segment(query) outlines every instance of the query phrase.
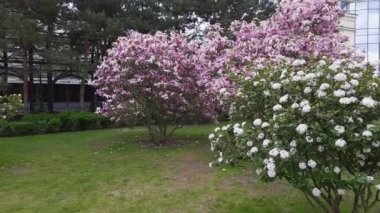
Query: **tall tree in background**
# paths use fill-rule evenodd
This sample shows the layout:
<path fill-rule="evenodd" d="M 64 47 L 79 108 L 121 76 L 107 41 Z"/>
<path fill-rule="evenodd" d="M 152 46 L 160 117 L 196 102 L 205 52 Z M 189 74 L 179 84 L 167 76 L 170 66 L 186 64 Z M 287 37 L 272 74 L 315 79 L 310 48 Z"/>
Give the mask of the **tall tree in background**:
<path fill-rule="evenodd" d="M 47 82 L 47 106 L 49 113 L 54 111 L 53 107 L 54 97 L 53 90 L 54 92 L 53 73 L 53 62 L 62 60 L 62 54 L 57 61 L 56 55 L 57 49 L 52 49 L 52 46 L 58 46 L 59 44 L 58 36 L 56 32 L 59 28 L 59 16 L 62 11 L 60 11 L 62 3 L 57 0 L 33 0 L 33 9 L 36 13 L 36 17 L 43 26 L 40 32 L 43 38 L 43 42 L 41 45 L 41 55 L 45 63 L 41 71 L 45 74 Z M 43 98 L 39 96 L 39 103 L 42 104 Z M 41 105 L 41 111 L 44 106 Z"/>
<path fill-rule="evenodd" d="M 76 75 L 81 79 L 81 83 L 79 97 L 81 110 L 84 110 L 86 82 L 91 79 L 92 74 L 93 74 L 99 61 L 105 56 L 107 50 L 116 39 L 116 38 L 123 33 L 123 18 L 119 16 L 121 9 L 121 3 L 115 0 L 108 3 L 102 7 L 102 2 L 99 2 L 99 5 L 92 2 L 91 3 L 78 1 L 76 5 L 74 5 L 77 10 L 68 18 L 71 19 L 70 23 L 67 27 L 67 33 L 69 37 L 71 50 L 73 51 L 74 55 L 73 65 L 76 69 Z M 94 102 L 95 97 L 93 97 Z"/>
<path fill-rule="evenodd" d="M 8 51 L 8 47 L 7 42 L 8 44 L 7 38 L 7 34 L 5 30 L 1 30 L 0 33 L 0 51 L 2 52 L 1 59 L 3 62 L 2 70 L 0 70 L 0 95 L 5 95 L 7 89 L 8 73 L 8 65 L 7 61 Z M 3 26 L 6 19 L 6 12 L 5 8 L 3 4 L 0 4 L 0 27 L 1 29 L 5 28 Z"/>
<path fill-rule="evenodd" d="M 103 60 L 112 44 L 119 37 L 131 29 L 143 33 L 153 33 L 159 30 L 164 31 L 175 29 L 183 31 L 199 27 L 199 20 L 211 24 L 220 23 L 224 28 L 228 27 L 233 20 L 262 20 L 269 16 L 275 9 L 275 5 L 268 0 L 180 0 L 107 0 L 0 0 L 0 50 L 3 64 L 1 68 L 1 81 L 4 86 L 7 81 L 8 70 L 14 71 L 23 81 L 23 99 L 26 106 L 30 102 L 30 111 L 34 111 L 34 102 L 38 101 L 41 111 L 46 101 L 48 111 L 53 113 L 54 93 L 54 82 L 63 77 L 75 76 L 81 79 L 81 85 L 79 95 L 82 111 L 84 107 L 84 99 L 86 91 L 86 84 L 92 77 L 97 65 Z M 42 78 L 47 79 L 47 90 L 43 93 Z M 34 85 L 33 79 L 36 79 L 38 73 L 40 78 L 40 84 Z M 95 94 L 92 98 L 92 109 L 94 109 L 96 98 Z M 8 63 L 9 55 L 14 63 Z"/>
<path fill-rule="evenodd" d="M 33 97 L 29 97 L 29 85 L 28 83 L 29 73 L 32 72 L 31 68 L 28 64 L 28 60 L 29 52 L 33 50 L 35 44 L 39 42 L 40 38 L 38 24 L 34 16 L 35 15 L 31 9 L 31 0 L 15 0 L 11 1 L 5 1 L 1 3 L 4 9 L 3 19 L 1 25 L 3 29 L 7 34 L 7 42 L 9 42 L 9 45 L 19 49 L 17 53 L 21 55 L 22 63 L 23 95 L 23 101 L 26 107 L 29 101 L 29 99 L 33 99 Z M 32 85 L 34 79 L 30 79 L 31 85 Z M 31 109 L 33 112 L 33 107 L 31 104 Z"/>
<path fill-rule="evenodd" d="M 262 20 L 264 20 L 271 16 L 276 10 L 276 4 L 269 0 L 184 0 L 180 1 L 170 0 L 163 0 L 162 4 L 166 11 L 169 11 L 177 25 L 178 29 L 185 25 L 196 22 L 198 17 L 204 19 L 212 24 L 219 23 L 223 28 L 228 28 L 233 20 L 244 20 L 248 22 L 255 21 L 256 25 Z"/>

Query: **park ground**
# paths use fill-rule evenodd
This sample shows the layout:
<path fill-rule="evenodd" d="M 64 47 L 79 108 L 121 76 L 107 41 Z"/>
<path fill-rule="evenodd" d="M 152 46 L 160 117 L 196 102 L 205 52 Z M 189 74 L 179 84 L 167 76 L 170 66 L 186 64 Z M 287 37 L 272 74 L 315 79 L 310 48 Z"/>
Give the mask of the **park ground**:
<path fill-rule="evenodd" d="M 278 181 L 268 184 L 260 182 L 255 176 L 252 168 L 247 165 L 230 166 L 209 168 L 208 164 L 214 156 L 210 151 L 207 136 L 215 126 L 209 125 L 200 126 L 188 126 L 178 131 L 174 137 L 185 144 L 161 147 L 150 147 L 137 142 L 146 140 L 146 132 L 143 128 L 127 129 L 116 129 L 8 138 L 0 138 L 0 212 L 189 212 L 280 212 L 320 212 L 308 205 L 302 194 L 283 181 Z M 349 201 L 345 200 L 343 212 L 348 212 Z"/>

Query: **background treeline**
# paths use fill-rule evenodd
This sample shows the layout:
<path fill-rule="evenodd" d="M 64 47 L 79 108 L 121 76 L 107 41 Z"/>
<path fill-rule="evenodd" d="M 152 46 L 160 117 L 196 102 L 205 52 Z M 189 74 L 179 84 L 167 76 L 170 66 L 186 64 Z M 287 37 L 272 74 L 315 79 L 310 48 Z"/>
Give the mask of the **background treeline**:
<path fill-rule="evenodd" d="M 143 0 L 7 0 L 0 0 L 0 95 L 8 94 L 7 78 L 14 75 L 23 81 L 23 103 L 30 103 L 28 111 L 32 112 L 43 111 L 54 112 L 54 84 L 60 79 L 67 77 L 74 77 L 81 80 L 80 90 L 78 94 L 82 110 L 84 110 L 84 102 L 86 83 L 91 80 L 96 67 L 105 56 L 114 41 L 129 30 L 134 30 L 144 33 L 152 33 L 159 30 L 163 31 L 174 29 L 183 31 L 192 29 L 196 31 L 198 22 L 220 23 L 224 27 L 228 27 L 232 20 L 258 21 L 267 18 L 275 9 L 274 3 L 264 0 Z M 91 109 L 94 109 L 97 98 L 94 93 L 91 102 Z M 27 79 L 40 79 L 39 84 Z M 41 87 L 44 83 L 47 87 Z"/>

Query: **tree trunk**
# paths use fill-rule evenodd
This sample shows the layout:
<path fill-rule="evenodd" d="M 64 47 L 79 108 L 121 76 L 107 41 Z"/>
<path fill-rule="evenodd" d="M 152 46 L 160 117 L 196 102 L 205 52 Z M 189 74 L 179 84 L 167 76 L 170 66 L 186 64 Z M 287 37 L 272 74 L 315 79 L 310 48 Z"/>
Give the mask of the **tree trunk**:
<path fill-rule="evenodd" d="M 42 75 L 40 71 L 39 76 L 39 81 L 38 90 L 36 90 L 37 97 L 36 102 L 37 100 L 37 104 L 39 108 L 38 109 L 39 112 L 43 112 L 45 111 L 43 101 L 43 90 Z"/>
<path fill-rule="evenodd" d="M 22 51 L 23 69 L 23 95 L 24 109 L 27 110 L 28 102 L 28 88 L 28 72 L 27 51 L 26 47 L 22 47 Z"/>
<path fill-rule="evenodd" d="M 87 77 L 87 73 L 89 73 L 85 71 L 84 73 L 83 70 L 81 74 L 82 78 L 80 88 L 80 105 L 81 111 L 84 111 L 85 109 L 85 89 L 86 85 L 85 78 Z M 87 52 L 88 54 L 88 48 L 89 46 L 87 38 L 86 38 L 84 42 L 84 59 L 85 63 L 87 63 L 88 57 Z"/>
<path fill-rule="evenodd" d="M 332 206 L 330 209 L 329 213 L 340 213 L 340 207 L 335 205 L 336 206 Z"/>
<path fill-rule="evenodd" d="M 96 104 L 97 100 L 96 90 L 93 86 L 91 89 L 91 99 L 90 110 L 91 112 L 95 112 L 96 110 L 96 106 L 97 108 Z"/>
<path fill-rule="evenodd" d="M 90 93 L 91 95 L 90 100 L 91 98 L 90 103 L 90 111 L 93 112 L 96 110 L 95 101 L 96 103 L 96 90 L 94 86 L 91 86 L 91 88 L 89 88 L 91 93 Z M 92 45 L 91 52 L 91 64 L 95 64 L 95 47 L 96 46 Z M 91 80 L 94 80 L 94 75 L 92 71 L 91 74 Z"/>
<path fill-rule="evenodd" d="M 81 80 L 80 91 L 80 109 L 81 111 L 85 111 L 85 90 L 86 84 L 84 83 L 86 83 L 84 79 Z"/>
<path fill-rule="evenodd" d="M 66 99 L 66 107 L 68 108 L 69 107 L 70 97 L 69 90 L 69 86 L 67 85 L 65 86 L 65 90 L 66 94 L 65 92 L 66 97 L 65 101 Z"/>
<path fill-rule="evenodd" d="M 4 68 L 4 73 L 2 73 L 2 80 L 1 84 L 0 95 L 6 95 L 7 93 L 8 76 L 8 55 L 6 51 L 3 52 Z"/>
<path fill-rule="evenodd" d="M 31 49 L 29 49 L 29 83 L 29 97 L 30 103 L 29 105 L 30 109 L 30 113 L 34 113 L 35 112 L 34 103 L 35 99 L 34 88 L 34 74 L 32 68 L 33 70 L 33 50 Z"/>
<path fill-rule="evenodd" d="M 48 70 L 47 73 L 47 93 L 48 111 L 49 113 L 53 113 L 54 111 L 54 104 L 53 106 L 54 100 L 54 87 L 52 74 L 51 70 Z"/>
<path fill-rule="evenodd" d="M 53 73 L 52 75 L 50 60 L 47 60 L 47 65 L 48 63 L 47 70 L 47 106 L 49 114 L 54 112 L 54 90 Z M 51 46 L 50 45 L 50 37 L 53 32 L 53 27 L 50 23 L 50 25 L 48 25 L 48 33 L 46 39 L 46 47 L 47 51 L 49 51 Z"/>

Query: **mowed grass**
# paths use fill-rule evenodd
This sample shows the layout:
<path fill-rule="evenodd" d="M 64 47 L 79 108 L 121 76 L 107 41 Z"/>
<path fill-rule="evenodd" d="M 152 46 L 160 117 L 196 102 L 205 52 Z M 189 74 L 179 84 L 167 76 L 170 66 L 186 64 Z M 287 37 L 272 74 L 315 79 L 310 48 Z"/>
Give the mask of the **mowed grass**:
<path fill-rule="evenodd" d="M 181 146 L 172 146 L 157 148 L 145 148 L 135 142 L 143 140 L 147 134 L 144 129 L 117 129 L 9 138 L 0 138 L 0 212 L 260 212 L 320 212 L 308 205 L 302 194 L 292 188 L 286 183 L 279 181 L 269 184 L 262 183 L 255 178 L 252 167 L 245 166 L 209 168 L 207 163 L 213 159 L 206 136 L 215 128 L 209 124 L 199 126 L 188 126 L 178 131 L 175 136 L 191 142 Z M 347 201 L 342 212 L 348 212 L 349 205 Z"/>

